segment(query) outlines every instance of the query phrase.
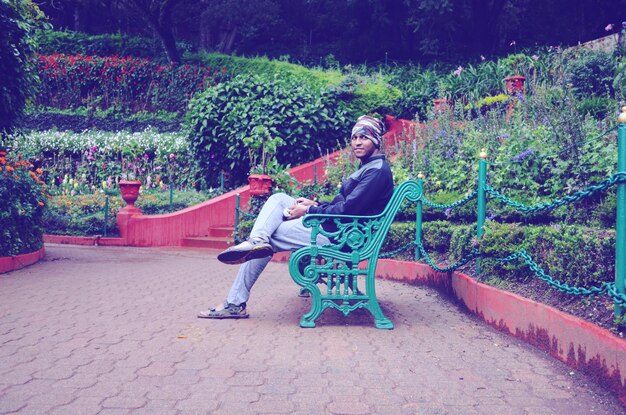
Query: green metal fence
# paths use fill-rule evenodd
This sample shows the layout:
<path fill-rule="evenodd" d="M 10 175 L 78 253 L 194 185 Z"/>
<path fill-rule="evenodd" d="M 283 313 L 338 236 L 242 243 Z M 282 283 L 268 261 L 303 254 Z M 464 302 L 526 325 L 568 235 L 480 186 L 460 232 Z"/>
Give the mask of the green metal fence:
<path fill-rule="evenodd" d="M 487 181 L 487 155 L 484 148 L 480 153 L 477 190 L 459 201 L 445 205 L 432 203 L 424 196 L 417 202 L 416 213 L 416 240 L 391 253 L 387 253 L 380 256 L 389 257 L 413 244 L 415 245 L 415 260 L 423 259 L 433 270 L 445 272 L 453 271 L 476 258 L 476 274 L 480 273 L 480 262 L 481 254 L 476 248 L 456 263 L 444 268 L 437 266 L 431 259 L 422 244 L 422 213 L 423 205 L 436 209 L 451 209 L 465 204 L 477 198 L 477 239 L 483 235 L 486 216 L 487 196 L 526 214 L 534 214 L 555 209 L 589 197 L 600 192 L 605 192 L 613 186 L 617 187 L 616 229 L 615 282 L 605 283 L 598 287 L 587 288 L 571 286 L 554 279 L 543 271 L 540 265 L 536 263 L 528 253 L 522 250 L 503 258 L 494 258 L 499 262 L 507 262 L 522 259 L 534 274 L 543 281 L 562 292 L 569 294 L 585 296 L 605 294 L 613 298 L 615 304 L 614 313 L 616 317 L 621 316 L 626 310 L 625 282 L 626 278 L 626 107 L 623 107 L 618 120 L 618 157 L 617 172 L 608 178 L 581 191 L 550 202 L 529 206 L 515 201 L 490 186 Z M 423 187 L 423 177 L 420 173 L 417 180 Z"/>

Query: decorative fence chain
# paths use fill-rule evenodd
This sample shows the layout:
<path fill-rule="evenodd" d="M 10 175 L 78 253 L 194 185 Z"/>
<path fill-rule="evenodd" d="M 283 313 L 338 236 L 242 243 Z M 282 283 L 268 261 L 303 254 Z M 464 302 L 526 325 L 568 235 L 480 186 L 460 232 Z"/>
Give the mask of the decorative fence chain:
<path fill-rule="evenodd" d="M 422 255 L 427 264 L 436 271 L 443 272 L 453 271 L 466 264 L 473 259 L 478 257 L 481 255 L 477 249 L 473 249 L 468 255 L 462 258 L 454 264 L 447 266 L 449 267 L 442 268 L 436 265 L 429 256 L 421 242 L 415 242 Z"/>
<path fill-rule="evenodd" d="M 463 258 L 455 263 L 447 267 L 443 268 L 436 265 L 432 260 L 426 251 L 421 242 L 415 241 L 411 241 L 404 245 L 393 251 L 387 252 L 379 255 L 379 258 L 388 258 L 392 257 L 401 252 L 411 247 L 416 246 L 420 251 L 424 259 L 428 265 L 432 268 L 437 271 L 444 272 L 455 270 L 471 261 L 471 260 L 480 256 L 479 252 L 476 248 L 468 255 Z"/>
<path fill-rule="evenodd" d="M 379 254 L 379 258 L 389 258 L 393 257 L 399 253 L 404 251 L 416 245 L 416 241 L 411 241 L 402 246 L 395 250 L 384 253 Z"/>
<path fill-rule="evenodd" d="M 236 208 L 236 210 L 237 214 L 242 216 L 243 219 L 252 219 L 256 218 L 256 215 L 249 213 L 245 211 L 240 208 Z"/>
<path fill-rule="evenodd" d="M 549 275 L 544 272 L 542 268 L 538 265 L 526 251 L 522 250 L 503 258 L 496 258 L 496 262 L 507 262 L 522 258 L 526 264 L 534 274 L 542 280 L 558 290 L 567 294 L 583 296 L 591 296 L 605 293 L 614 298 L 617 303 L 624 305 L 626 305 L 626 295 L 617 292 L 614 283 L 605 282 L 599 287 L 583 288 L 572 286 L 554 279 Z"/>
<path fill-rule="evenodd" d="M 495 198 L 512 207 L 525 213 L 533 213 L 551 210 L 573 202 L 581 200 L 598 192 L 607 190 L 610 187 L 620 182 L 626 182 L 626 172 L 619 172 L 604 180 L 595 185 L 588 186 L 587 190 L 579 191 L 573 194 L 551 202 L 529 206 L 523 204 L 512 200 L 493 188 L 488 183 L 485 187 L 486 192 Z"/>
<path fill-rule="evenodd" d="M 477 197 L 477 191 L 475 191 L 470 194 L 464 198 L 458 201 L 448 204 L 438 204 L 430 201 L 424 197 L 422 199 L 423 203 L 432 208 L 439 209 L 450 209 L 458 207 L 463 205 L 469 202 Z"/>

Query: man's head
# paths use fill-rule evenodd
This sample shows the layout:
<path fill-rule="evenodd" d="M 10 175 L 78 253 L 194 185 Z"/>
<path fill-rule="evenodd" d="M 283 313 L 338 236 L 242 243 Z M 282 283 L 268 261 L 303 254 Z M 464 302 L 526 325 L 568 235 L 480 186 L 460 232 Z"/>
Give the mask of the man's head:
<path fill-rule="evenodd" d="M 382 137 L 385 131 L 385 127 L 384 123 L 380 120 L 373 117 L 366 115 L 362 115 L 364 116 L 359 117 L 352 130 L 351 137 L 359 134 L 370 139 L 379 150 L 381 147 L 382 141 Z"/>
<path fill-rule="evenodd" d="M 359 118 L 352 130 L 351 139 L 351 147 L 356 157 L 362 160 L 366 159 L 375 154 L 379 154 L 382 141 L 382 136 L 385 130 L 384 125 L 381 120 L 365 115 Z"/>

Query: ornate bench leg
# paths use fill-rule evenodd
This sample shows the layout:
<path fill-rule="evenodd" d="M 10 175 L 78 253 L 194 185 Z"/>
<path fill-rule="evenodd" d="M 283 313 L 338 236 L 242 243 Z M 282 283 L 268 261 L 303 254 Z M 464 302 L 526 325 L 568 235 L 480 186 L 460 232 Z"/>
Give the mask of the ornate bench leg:
<path fill-rule="evenodd" d="M 369 297 L 368 304 L 368 308 L 371 313 L 375 319 L 375 325 L 377 329 L 386 329 L 390 330 L 394 328 L 393 324 L 384 314 L 377 299 L 375 288 L 375 277 L 374 272 L 376 263 L 373 268 L 373 269 L 366 277 L 366 290 Z"/>
<path fill-rule="evenodd" d="M 319 316 L 323 310 L 321 302 L 321 294 L 319 288 L 315 285 L 311 286 L 313 287 L 302 288 L 311 294 L 311 310 L 307 313 L 303 315 L 300 321 L 300 326 L 303 328 L 315 328 L 315 321 Z"/>

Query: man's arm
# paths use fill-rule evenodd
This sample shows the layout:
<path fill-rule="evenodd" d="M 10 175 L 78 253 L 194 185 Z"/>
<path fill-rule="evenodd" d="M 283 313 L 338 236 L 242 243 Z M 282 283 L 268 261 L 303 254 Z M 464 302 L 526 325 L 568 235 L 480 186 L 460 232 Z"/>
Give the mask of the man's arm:
<path fill-rule="evenodd" d="M 363 214 L 371 205 L 376 203 L 380 198 L 385 196 L 387 190 L 390 185 L 384 171 L 379 169 L 373 169 L 365 172 L 363 176 L 351 193 L 346 196 L 344 200 L 337 200 L 336 202 L 320 206 L 312 206 L 308 209 L 308 213 L 317 214 L 359 215 Z"/>

